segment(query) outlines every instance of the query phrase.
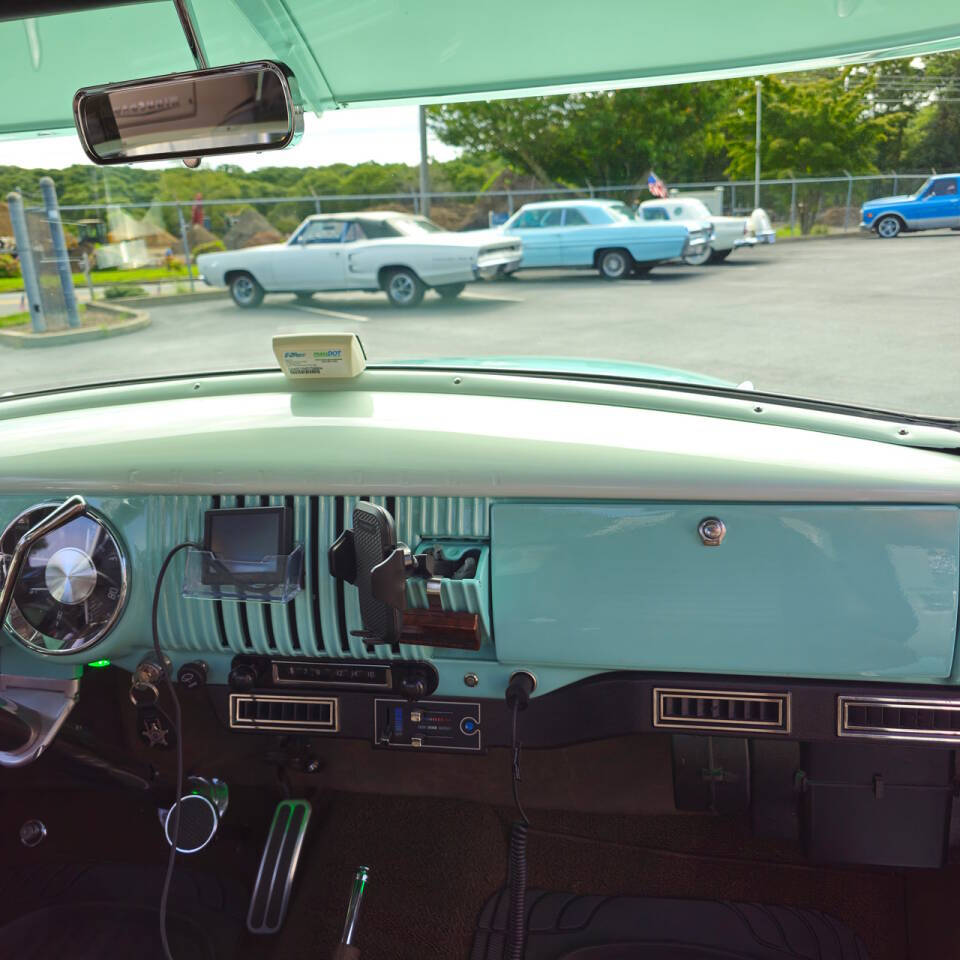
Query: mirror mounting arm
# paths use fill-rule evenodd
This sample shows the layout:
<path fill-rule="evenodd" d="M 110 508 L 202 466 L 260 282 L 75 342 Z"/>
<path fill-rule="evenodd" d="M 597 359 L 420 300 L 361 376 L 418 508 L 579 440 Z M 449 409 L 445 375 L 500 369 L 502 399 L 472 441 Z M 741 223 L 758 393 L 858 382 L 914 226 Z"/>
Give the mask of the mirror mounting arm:
<path fill-rule="evenodd" d="M 200 36 L 195 23 L 195 14 L 190 0 L 173 0 L 183 30 L 197 69 L 207 69 L 208 63 Z M 201 157 L 183 158 L 183 164 L 189 169 L 198 169 L 201 163 Z"/>
<path fill-rule="evenodd" d="M 208 63 L 200 36 L 196 26 L 196 18 L 191 0 L 174 0 L 174 4 L 191 53 L 194 59 L 197 69 L 203 70 L 208 68 Z"/>

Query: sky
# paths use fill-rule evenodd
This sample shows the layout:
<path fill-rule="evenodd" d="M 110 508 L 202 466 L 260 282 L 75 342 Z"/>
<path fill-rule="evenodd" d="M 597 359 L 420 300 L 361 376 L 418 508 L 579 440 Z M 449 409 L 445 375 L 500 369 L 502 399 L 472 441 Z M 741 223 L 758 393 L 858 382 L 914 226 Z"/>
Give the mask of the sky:
<path fill-rule="evenodd" d="M 324 113 L 319 118 L 311 114 L 306 114 L 304 136 L 296 146 L 285 150 L 217 157 L 204 162 L 212 164 L 233 163 L 247 170 L 276 166 L 308 167 L 339 163 L 358 164 L 366 161 L 406 163 L 412 165 L 419 162 L 418 108 L 414 106 L 349 109 Z M 0 141 L 0 165 L 59 169 L 75 164 L 90 164 L 75 135 Z M 455 157 L 459 151 L 441 143 L 428 132 L 428 153 L 432 159 L 442 161 Z M 144 167 L 164 167 L 169 163 L 143 164 Z"/>

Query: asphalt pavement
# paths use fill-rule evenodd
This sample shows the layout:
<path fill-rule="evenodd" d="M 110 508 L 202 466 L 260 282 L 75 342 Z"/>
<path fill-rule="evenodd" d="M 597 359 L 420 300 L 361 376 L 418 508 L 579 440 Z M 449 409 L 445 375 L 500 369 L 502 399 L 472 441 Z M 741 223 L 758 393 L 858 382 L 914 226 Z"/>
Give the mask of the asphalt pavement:
<path fill-rule="evenodd" d="M 0 348 L 0 393 L 29 391 L 78 383 L 214 370 L 273 366 L 272 334 L 316 330 L 357 331 L 372 362 L 406 358 L 532 355 L 610 358 L 679 367 L 739 382 L 750 379 L 757 389 L 960 419 L 960 233 L 939 232 L 904 236 L 891 241 L 860 237 L 780 243 L 774 246 L 735 251 L 724 265 L 696 268 L 679 265 L 659 266 L 647 278 L 608 282 L 588 271 L 535 271 L 501 282 L 472 284 L 458 301 L 447 303 L 430 293 L 419 307 L 407 311 L 391 308 L 382 294 L 317 294 L 308 305 L 282 295 L 268 296 L 259 309 L 242 311 L 226 298 L 151 306 L 152 326 L 139 333 L 92 342 L 39 349 Z"/>

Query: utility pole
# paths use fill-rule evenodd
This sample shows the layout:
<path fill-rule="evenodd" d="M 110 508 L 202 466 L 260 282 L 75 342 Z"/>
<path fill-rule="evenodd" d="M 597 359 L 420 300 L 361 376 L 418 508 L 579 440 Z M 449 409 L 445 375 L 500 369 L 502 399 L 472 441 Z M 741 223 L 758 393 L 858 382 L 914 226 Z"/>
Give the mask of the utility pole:
<path fill-rule="evenodd" d="M 429 216 L 429 195 L 427 139 L 426 110 L 425 105 L 419 105 L 420 163 L 419 179 L 420 193 L 420 214 L 425 217 Z"/>
<path fill-rule="evenodd" d="M 63 296 L 68 327 L 79 327 L 80 323 L 69 254 L 67 250 L 65 238 L 54 181 L 49 176 L 40 178 L 39 184 L 42 194 L 47 221 L 51 237 L 53 255 L 57 268 Z"/>
<path fill-rule="evenodd" d="M 191 293 L 195 293 L 195 285 L 193 271 L 192 258 L 188 233 L 185 223 L 181 206 L 177 204 L 176 209 L 178 217 L 186 267 L 187 267 Z"/>
<path fill-rule="evenodd" d="M 33 333 L 44 333 L 47 328 L 40 295 L 39 284 L 21 194 L 15 191 L 6 196 L 17 249 L 17 253 L 31 319 Z"/>
<path fill-rule="evenodd" d="M 761 164 L 761 80 L 755 80 L 756 102 L 756 121 L 755 144 L 755 174 L 754 207 L 756 210 L 760 205 L 760 186 Z"/>

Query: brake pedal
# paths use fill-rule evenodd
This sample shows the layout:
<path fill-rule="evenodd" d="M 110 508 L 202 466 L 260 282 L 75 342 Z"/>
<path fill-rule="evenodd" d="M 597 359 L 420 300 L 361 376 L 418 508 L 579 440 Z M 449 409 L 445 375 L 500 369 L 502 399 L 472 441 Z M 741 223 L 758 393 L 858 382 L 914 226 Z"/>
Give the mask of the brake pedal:
<path fill-rule="evenodd" d="M 248 931 L 257 934 L 273 934 L 281 928 L 287 911 L 305 833 L 313 808 L 305 799 L 283 800 L 277 805 L 265 845 L 251 900 L 247 921 Z"/>

